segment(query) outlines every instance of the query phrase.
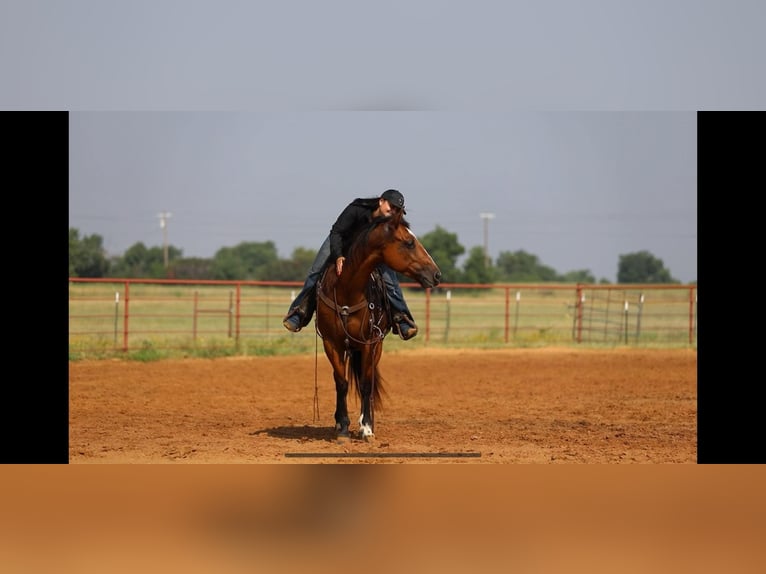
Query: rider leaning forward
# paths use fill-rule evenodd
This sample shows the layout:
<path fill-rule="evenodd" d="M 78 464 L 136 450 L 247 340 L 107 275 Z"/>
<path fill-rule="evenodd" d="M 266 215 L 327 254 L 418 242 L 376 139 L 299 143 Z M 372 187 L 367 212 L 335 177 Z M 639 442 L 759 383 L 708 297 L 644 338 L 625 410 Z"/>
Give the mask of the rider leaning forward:
<path fill-rule="evenodd" d="M 390 217 L 398 210 L 404 211 L 404 197 L 398 190 L 388 189 L 378 197 L 355 199 L 343 210 L 331 228 L 329 235 L 322 244 L 310 269 L 302 289 L 290 306 L 289 310 L 283 321 L 283 325 L 292 332 L 298 332 L 309 323 L 315 310 L 316 300 L 316 285 L 325 267 L 334 261 L 336 274 L 342 275 L 345 258 L 343 254 L 344 248 L 359 229 L 379 217 Z M 402 339 L 407 340 L 415 336 L 418 330 L 411 313 L 403 297 L 396 272 L 381 263 L 379 267 L 385 283 L 389 301 L 393 310 L 394 332 L 398 332 Z"/>

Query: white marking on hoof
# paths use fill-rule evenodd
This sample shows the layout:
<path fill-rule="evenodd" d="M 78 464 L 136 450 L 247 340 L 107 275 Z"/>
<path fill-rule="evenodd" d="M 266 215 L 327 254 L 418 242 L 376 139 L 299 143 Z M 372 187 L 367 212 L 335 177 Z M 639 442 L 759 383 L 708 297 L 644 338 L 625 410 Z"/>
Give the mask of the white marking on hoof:
<path fill-rule="evenodd" d="M 372 428 L 369 424 L 362 424 L 363 419 L 363 415 L 360 415 L 359 420 L 360 429 L 359 430 L 361 437 L 366 440 L 374 436 Z"/>

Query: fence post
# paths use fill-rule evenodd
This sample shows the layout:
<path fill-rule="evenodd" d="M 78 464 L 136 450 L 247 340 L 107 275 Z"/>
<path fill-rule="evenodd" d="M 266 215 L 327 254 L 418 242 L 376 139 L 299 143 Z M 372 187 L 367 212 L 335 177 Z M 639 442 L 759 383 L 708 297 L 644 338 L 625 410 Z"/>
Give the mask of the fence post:
<path fill-rule="evenodd" d="M 228 338 L 232 338 L 233 332 L 232 334 L 233 328 L 233 316 L 234 312 L 233 303 L 233 290 L 230 290 L 229 293 L 228 317 Z"/>
<path fill-rule="evenodd" d="M 624 303 L 624 341 L 627 346 L 628 343 L 628 314 L 629 304 L 627 300 L 625 300 Z"/>
<path fill-rule="evenodd" d="M 510 288 L 506 286 L 504 290 L 505 296 L 505 302 L 504 325 L 504 342 L 507 344 L 509 341 L 509 326 L 510 318 L 509 320 L 510 310 L 509 312 L 510 304 L 509 302 L 510 298 Z"/>
<path fill-rule="evenodd" d="M 118 318 L 119 296 L 119 291 L 115 291 L 115 305 L 114 328 L 114 346 L 117 347 L 118 331 Z"/>
<path fill-rule="evenodd" d="M 639 299 L 637 319 L 636 332 L 636 343 L 638 343 L 640 339 L 641 322 L 644 300 L 644 295 L 645 294 L 641 293 Z"/>
<path fill-rule="evenodd" d="M 240 339 L 240 332 L 241 326 L 240 322 L 241 316 L 241 284 L 237 282 L 236 287 L 236 292 L 235 307 L 234 311 L 235 315 L 236 335 L 235 334 L 236 345 L 239 349 Z"/>
<path fill-rule="evenodd" d="M 450 327 L 451 303 L 451 290 L 446 290 L 446 317 L 445 324 L 444 343 L 448 342 L 448 338 Z"/>
<path fill-rule="evenodd" d="M 515 341 L 517 334 L 518 322 L 520 306 L 520 291 L 517 291 L 516 294 L 515 319 L 514 317 L 514 327 L 513 331 L 514 339 Z"/>
<path fill-rule="evenodd" d="M 426 322 L 425 341 L 426 346 L 430 340 L 430 328 L 431 324 L 430 315 L 431 289 L 432 288 L 426 288 L 425 299 Z"/>
<path fill-rule="evenodd" d="M 123 351 L 126 352 L 128 351 L 128 344 L 129 322 L 129 290 L 130 284 L 127 280 L 125 283 L 125 301 L 124 310 L 123 333 Z"/>
<path fill-rule="evenodd" d="M 573 333 L 576 343 L 582 343 L 582 334 L 583 308 L 585 300 L 585 295 L 580 284 L 577 284 L 576 289 L 576 307 L 574 323 L 574 333 Z"/>
<path fill-rule="evenodd" d="M 196 345 L 198 327 L 198 290 L 195 289 L 193 299 L 193 340 Z"/>

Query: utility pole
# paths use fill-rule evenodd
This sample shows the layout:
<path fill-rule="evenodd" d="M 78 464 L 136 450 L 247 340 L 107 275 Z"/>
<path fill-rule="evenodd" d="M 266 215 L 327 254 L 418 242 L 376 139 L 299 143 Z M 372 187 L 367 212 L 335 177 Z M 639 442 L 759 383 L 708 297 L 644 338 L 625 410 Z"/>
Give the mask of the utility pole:
<path fill-rule="evenodd" d="M 160 226 L 163 231 L 163 244 L 164 262 L 164 266 L 167 270 L 168 264 L 168 251 L 167 228 L 167 219 L 172 218 L 172 213 L 163 211 L 157 215 L 160 219 Z"/>
<path fill-rule="evenodd" d="M 482 219 L 484 223 L 483 227 L 484 243 L 485 265 L 489 268 L 491 264 L 491 261 L 489 253 L 488 238 L 488 234 L 489 220 L 495 217 L 495 213 L 488 213 L 484 212 L 479 214 Z"/>

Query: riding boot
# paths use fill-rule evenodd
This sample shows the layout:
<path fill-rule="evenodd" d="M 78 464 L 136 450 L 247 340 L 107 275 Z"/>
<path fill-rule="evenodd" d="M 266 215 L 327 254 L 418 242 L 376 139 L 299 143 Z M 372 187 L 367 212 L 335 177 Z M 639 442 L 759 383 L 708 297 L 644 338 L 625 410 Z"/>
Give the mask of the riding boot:
<path fill-rule="evenodd" d="M 418 328 L 410 311 L 403 297 L 396 274 L 393 270 L 386 268 L 382 268 L 382 274 L 387 288 L 388 298 L 393 311 L 392 322 L 393 322 L 392 329 L 394 333 L 399 335 L 404 340 L 409 340 L 418 334 Z"/>
<path fill-rule="evenodd" d="M 418 331 L 418 328 L 411 316 L 407 313 L 395 313 L 392 318 L 393 324 L 392 329 L 394 333 L 399 335 L 405 341 L 410 339 L 417 335 Z"/>
<path fill-rule="evenodd" d="M 330 257 L 330 240 L 328 236 L 323 243 L 318 252 L 308 274 L 303 287 L 290 306 L 288 311 L 283 320 L 283 326 L 291 332 L 297 332 L 310 323 L 316 307 L 316 285 Z"/>
<path fill-rule="evenodd" d="M 316 299 L 317 295 L 316 291 L 317 287 L 315 283 L 308 291 L 298 307 L 298 313 L 301 317 L 301 328 L 302 328 L 309 324 L 313 316 L 316 309 Z"/>
<path fill-rule="evenodd" d="M 310 323 L 316 308 L 316 283 L 306 286 L 296 299 L 288 312 L 283 319 L 283 325 L 289 330 L 293 332 L 297 332 Z"/>

